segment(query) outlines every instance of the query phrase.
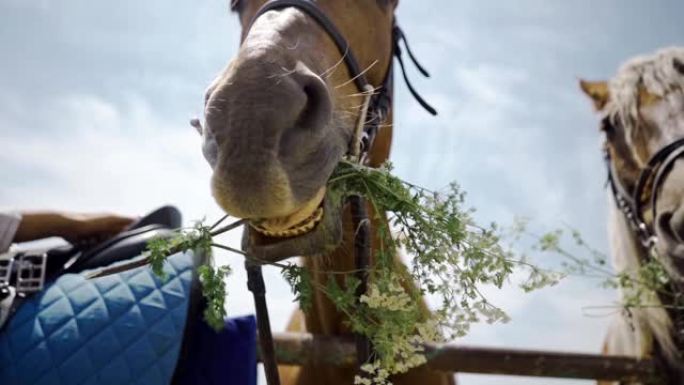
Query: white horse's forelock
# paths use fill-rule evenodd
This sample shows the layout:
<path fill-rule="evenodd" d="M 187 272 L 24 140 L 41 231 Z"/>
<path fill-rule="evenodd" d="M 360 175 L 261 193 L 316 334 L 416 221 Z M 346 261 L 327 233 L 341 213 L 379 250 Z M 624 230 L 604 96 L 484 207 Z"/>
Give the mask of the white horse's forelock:
<path fill-rule="evenodd" d="M 617 74 L 609 83 L 610 100 L 606 107 L 606 112 L 611 118 L 616 119 L 623 125 L 628 134 L 627 139 L 631 137 L 632 130 L 638 128 L 638 104 L 640 87 L 652 95 L 660 97 L 664 97 L 667 93 L 674 91 L 684 91 L 684 75 L 676 70 L 673 64 L 675 58 L 684 64 L 684 47 L 670 47 L 658 51 L 654 54 L 634 58 L 622 65 Z"/>

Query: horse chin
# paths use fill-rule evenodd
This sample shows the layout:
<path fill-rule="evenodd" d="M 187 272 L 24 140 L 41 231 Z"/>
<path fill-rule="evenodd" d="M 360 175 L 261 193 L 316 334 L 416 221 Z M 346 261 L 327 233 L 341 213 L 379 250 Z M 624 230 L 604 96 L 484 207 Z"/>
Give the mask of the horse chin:
<path fill-rule="evenodd" d="M 295 256 L 308 255 L 317 255 L 329 253 L 338 247 L 342 238 L 342 232 L 341 203 L 326 195 L 321 195 L 322 200 L 303 221 L 285 229 L 278 229 L 277 225 L 285 219 L 254 222 L 245 227 L 242 240 L 242 247 L 245 252 L 255 259 L 265 262 L 275 262 Z"/>

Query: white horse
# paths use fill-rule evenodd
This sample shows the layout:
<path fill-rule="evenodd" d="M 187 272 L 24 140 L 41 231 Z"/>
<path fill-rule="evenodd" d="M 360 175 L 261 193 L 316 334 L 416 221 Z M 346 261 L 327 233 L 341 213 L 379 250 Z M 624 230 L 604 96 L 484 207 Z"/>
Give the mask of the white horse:
<path fill-rule="evenodd" d="M 636 275 L 640 268 L 656 258 L 663 264 L 678 293 L 684 293 L 681 286 L 684 281 L 684 198 L 684 131 L 684 48 L 667 48 L 649 56 L 635 58 L 624 64 L 612 80 L 594 82 L 580 81 L 581 88 L 592 100 L 603 118 L 601 128 L 605 136 L 605 149 L 610 177 L 609 204 L 609 230 L 614 267 L 618 271 Z M 684 338 L 681 325 L 676 327 L 682 311 L 667 310 L 674 304 L 671 297 L 650 293 L 641 297 L 642 305 L 624 312 L 615 319 L 608 332 L 604 345 L 604 353 L 659 358 L 668 368 L 668 383 L 683 383 L 681 349 Z M 622 296 L 635 294 L 623 290 Z"/>

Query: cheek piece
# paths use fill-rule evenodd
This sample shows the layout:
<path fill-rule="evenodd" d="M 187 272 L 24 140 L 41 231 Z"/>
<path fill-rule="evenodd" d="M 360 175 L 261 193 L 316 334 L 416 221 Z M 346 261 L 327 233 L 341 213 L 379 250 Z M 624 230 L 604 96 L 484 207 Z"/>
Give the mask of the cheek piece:
<path fill-rule="evenodd" d="M 389 114 L 392 105 L 393 83 L 393 63 L 390 64 L 382 84 L 375 86 L 370 84 L 360 67 L 353 51 L 347 41 L 331 19 L 312 0 L 272 0 L 266 2 L 256 13 L 247 27 L 243 31 L 243 40 L 248 34 L 256 19 L 267 12 L 292 7 L 301 11 L 318 23 L 331 38 L 339 50 L 353 80 L 360 92 L 365 95 L 364 101 L 354 134 L 349 144 L 348 158 L 361 164 L 367 163 L 367 156 L 379 129 Z M 260 265 L 247 261 L 245 262 L 248 278 L 247 285 L 254 297 L 260 346 L 268 385 L 280 385 L 274 346 L 265 297 L 265 286 Z M 355 229 L 354 257 L 356 265 L 357 275 L 361 283 L 357 289 L 357 298 L 366 292 L 368 278 L 366 272 L 369 264 L 371 231 L 364 199 L 359 196 L 352 196 L 349 201 Z M 424 76 L 429 77 L 428 73 L 417 61 L 409 47 L 403 32 L 395 20 L 392 30 L 392 56 L 397 58 L 404 79 L 410 92 L 418 103 L 432 115 L 436 115 L 437 111 L 419 95 L 409 81 L 402 56 L 401 42 L 403 42 L 410 59 Z M 357 334 L 356 341 L 357 353 L 359 364 L 367 361 L 372 354 L 371 342 Z M 205 156 L 209 160 L 214 154 L 205 133 Z M 234 10 L 239 9 L 240 0 L 233 0 L 230 7 Z"/>

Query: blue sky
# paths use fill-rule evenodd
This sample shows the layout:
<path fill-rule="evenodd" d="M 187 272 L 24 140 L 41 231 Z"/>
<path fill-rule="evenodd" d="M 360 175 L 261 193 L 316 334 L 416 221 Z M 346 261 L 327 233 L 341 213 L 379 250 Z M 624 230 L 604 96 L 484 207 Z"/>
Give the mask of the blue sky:
<path fill-rule="evenodd" d="M 455 179 L 468 191 L 468 204 L 478 209 L 477 218 L 484 222 L 510 223 L 514 216 L 530 217 L 536 230 L 551 229 L 567 224 L 580 229 L 593 245 L 606 250 L 604 174 L 596 119 L 590 105 L 578 91 L 577 78 L 607 79 L 625 59 L 666 46 L 682 44 L 684 3 L 673 0 L 646 3 L 635 0 L 572 1 L 522 0 L 514 2 L 463 0 L 401 1 L 398 16 L 415 52 L 434 77 L 424 80 L 412 72 L 416 88 L 441 111 L 438 118 L 429 118 L 411 98 L 401 82 L 397 81 L 396 131 L 393 158 L 397 173 L 406 179 L 436 189 Z M 0 169 L 0 206 L 19 208 L 57 208 L 84 211 L 121 211 L 135 216 L 166 202 L 179 205 L 188 220 L 221 215 L 209 194 L 209 170 L 201 157 L 199 138 L 186 122 L 201 112 L 204 87 L 235 53 L 240 29 L 225 0 L 168 1 L 2 0 L 0 4 Z M 461 343 L 598 352 L 609 317 L 588 315 L 585 307 L 610 304 L 615 294 L 598 288 L 596 282 L 572 279 L 553 289 L 526 296 L 513 289 L 491 293 L 491 298 L 510 312 L 514 320 L 506 325 L 479 325 Z M 293 305 L 277 270 L 267 271 L 274 327 L 281 330 Z M 220 260 L 233 263 L 236 271 L 229 284 L 232 315 L 252 312 L 238 258 L 223 255 Z M 579 384 L 591 382 L 462 375 L 461 384 Z M 237 244 L 238 233 L 225 238 Z"/>

